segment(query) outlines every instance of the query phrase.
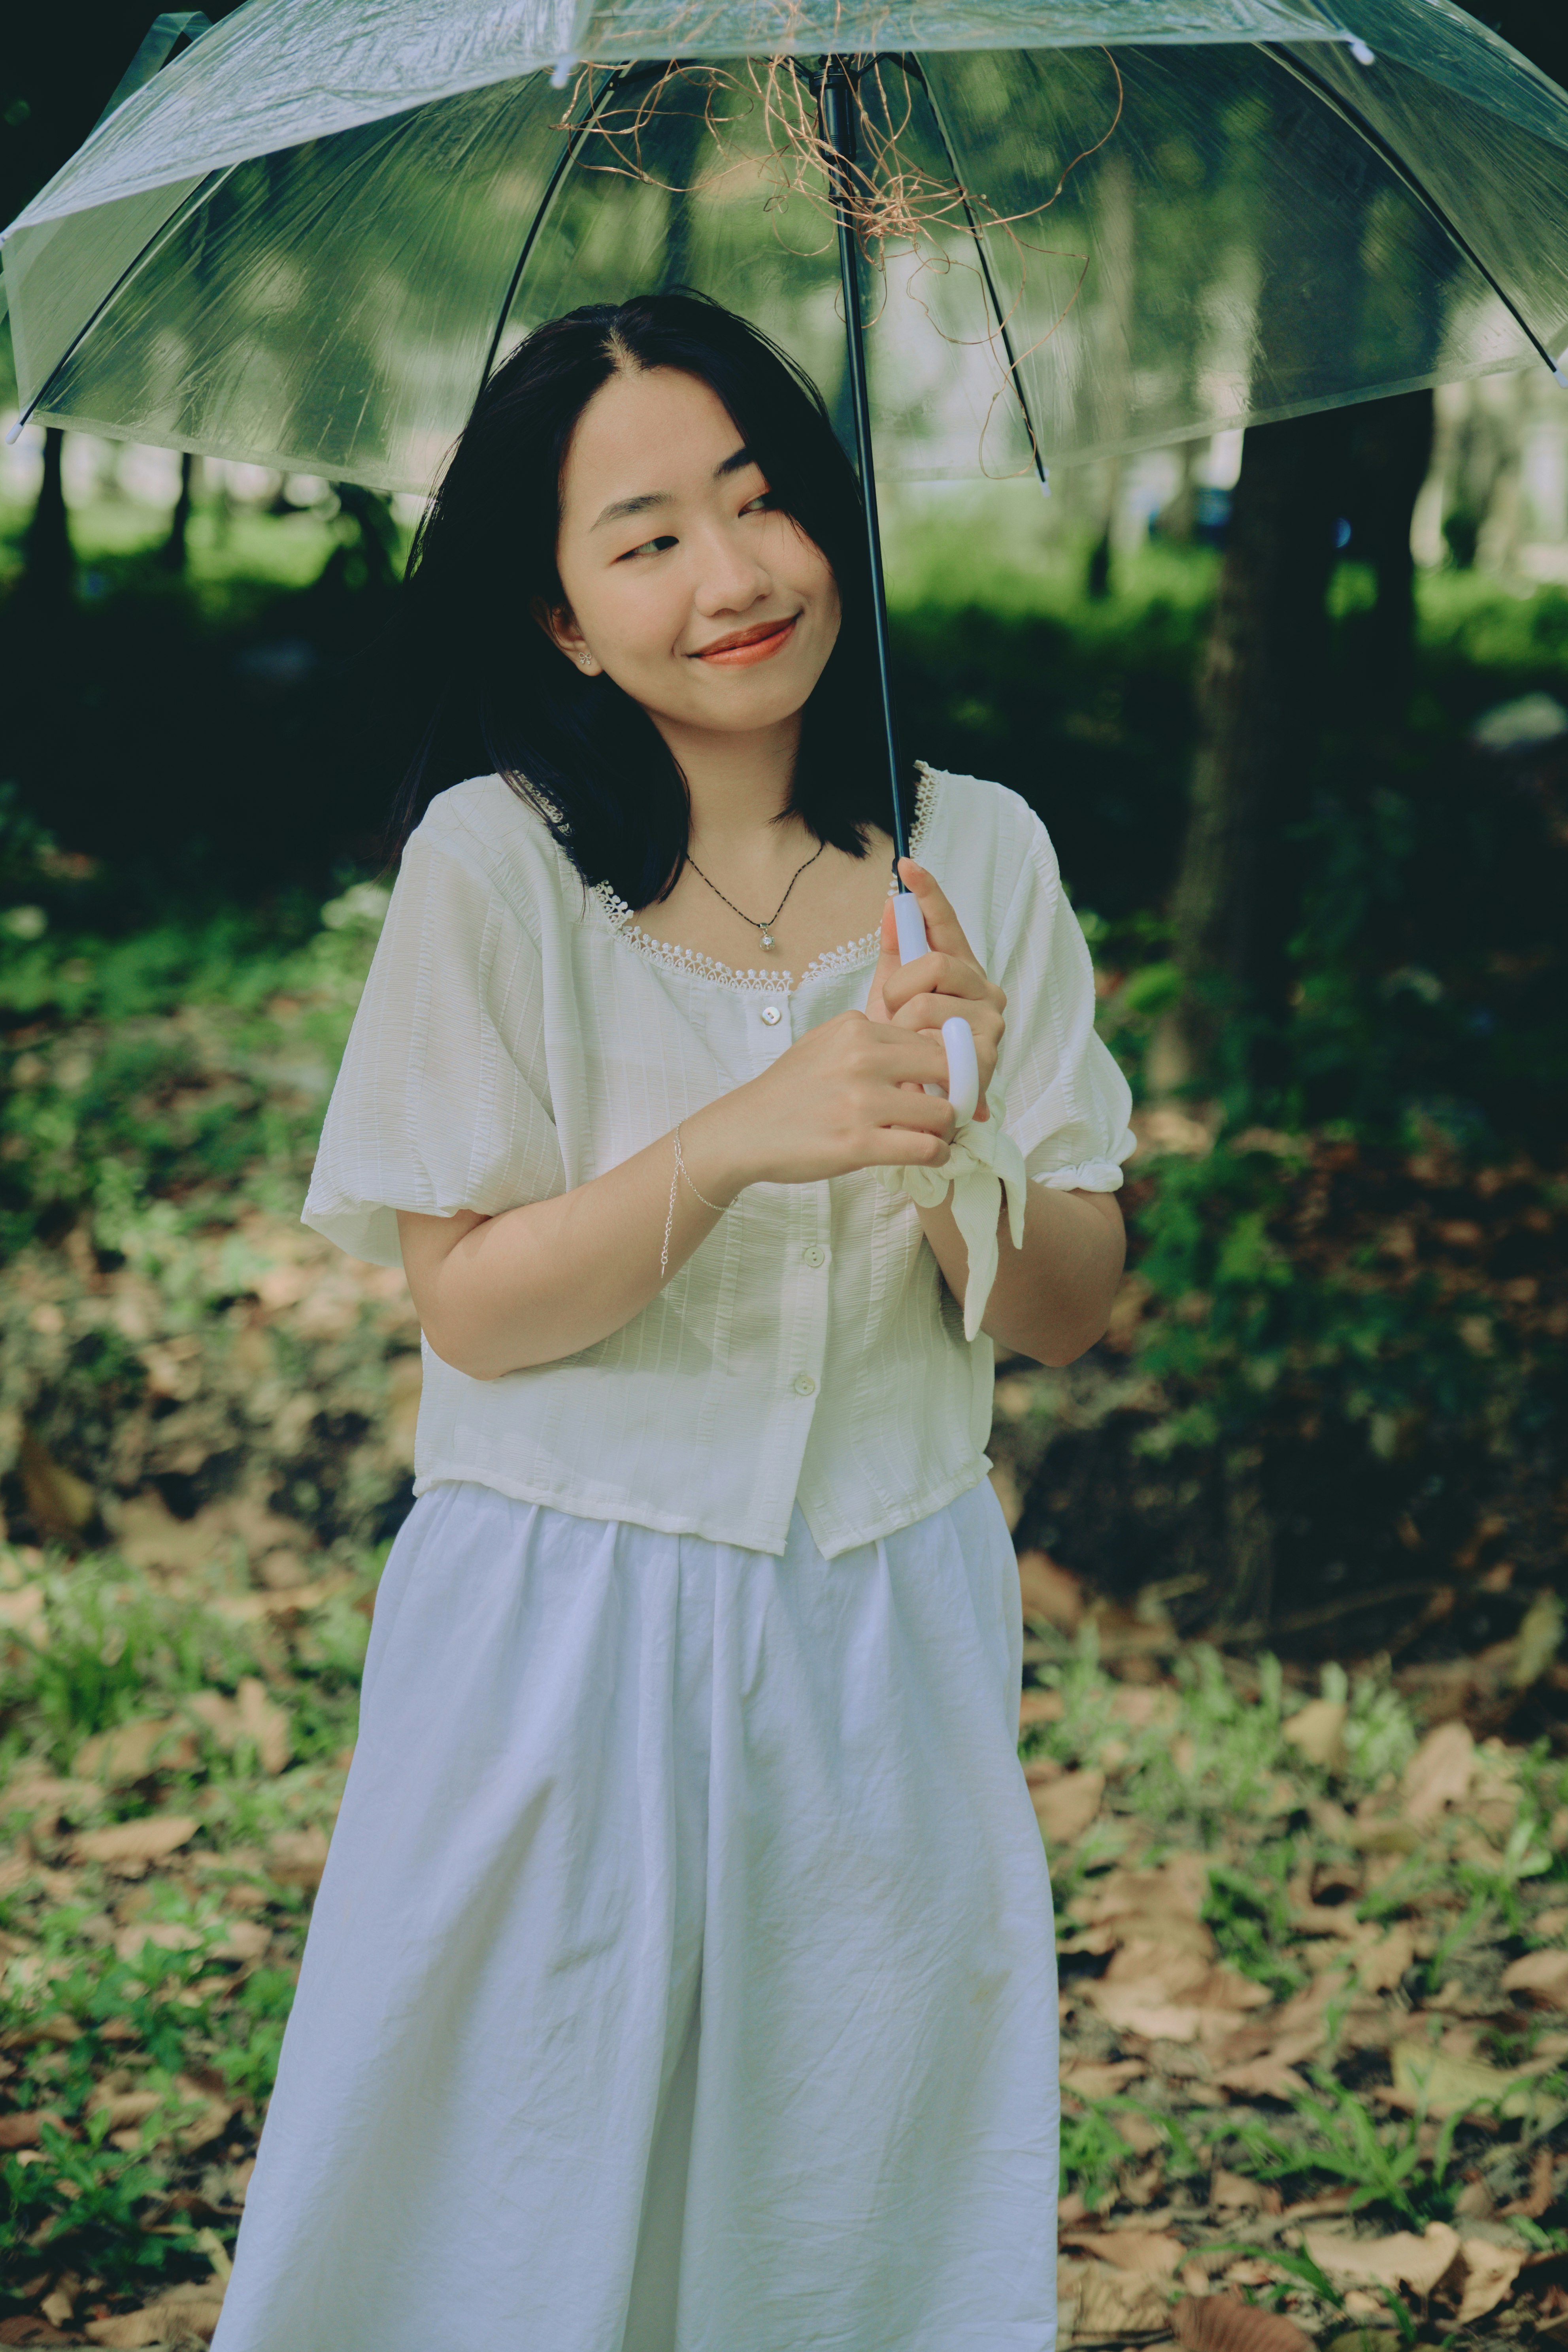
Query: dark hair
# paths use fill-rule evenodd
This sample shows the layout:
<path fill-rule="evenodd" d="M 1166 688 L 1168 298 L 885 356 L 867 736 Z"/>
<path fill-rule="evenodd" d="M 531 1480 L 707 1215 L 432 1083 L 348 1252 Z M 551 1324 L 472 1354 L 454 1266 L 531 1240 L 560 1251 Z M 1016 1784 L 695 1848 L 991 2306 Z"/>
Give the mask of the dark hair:
<path fill-rule="evenodd" d="M 887 765 L 876 698 L 870 589 L 859 486 L 812 381 L 756 328 L 708 299 L 680 291 L 583 308 L 535 330 L 484 384 L 414 543 L 406 578 L 402 643 L 416 663 L 426 727 L 395 815 L 395 847 L 400 847 L 435 792 L 474 772 L 498 772 L 541 814 L 586 883 L 606 882 L 633 908 L 668 894 L 688 855 L 689 805 L 684 776 L 647 713 L 605 675 L 587 677 L 552 645 L 531 614 L 538 600 L 555 607 L 565 602 L 556 566 L 563 467 L 578 419 L 593 395 L 624 366 L 680 369 L 712 388 L 763 471 L 775 499 L 826 556 L 837 581 L 843 616 L 837 643 L 805 710 L 790 807 L 819 840 L 864 856 L 864 824 L 887 818 Z"/>

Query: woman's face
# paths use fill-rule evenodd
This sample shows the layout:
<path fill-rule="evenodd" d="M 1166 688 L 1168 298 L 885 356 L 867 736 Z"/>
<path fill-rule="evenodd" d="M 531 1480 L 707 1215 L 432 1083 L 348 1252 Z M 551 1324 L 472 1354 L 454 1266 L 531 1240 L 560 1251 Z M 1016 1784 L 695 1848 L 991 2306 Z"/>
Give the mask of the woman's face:
<path fill-rule="evenodd" d="M 616 374 L 594 397 L 580 418 L 564 467 L 557 562 L 568 608 L 541 616 L 561 651 L 590 672 L 605 671 L 668 733 L 693 730 L 731 733 L 773 730 L 798 714 L 819 678 L 837 636 L 841 608 L 827 560 L 789 517 L 772 508 L 769 484 L 722 404 L 707 383 L 680 371 L 662 369 Z"/>

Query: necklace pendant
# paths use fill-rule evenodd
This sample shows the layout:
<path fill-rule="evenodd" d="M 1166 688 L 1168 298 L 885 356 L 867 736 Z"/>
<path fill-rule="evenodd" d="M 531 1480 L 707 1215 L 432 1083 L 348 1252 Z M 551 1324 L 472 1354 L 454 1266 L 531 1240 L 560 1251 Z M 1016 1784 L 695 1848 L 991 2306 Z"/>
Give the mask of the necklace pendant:
<path fill-rule="evenodd" d="M 761 943 L 763 949 L 771 950 L 774 945 L 774 939 L 771 931 L 763 930 L 761 935 Z"/>

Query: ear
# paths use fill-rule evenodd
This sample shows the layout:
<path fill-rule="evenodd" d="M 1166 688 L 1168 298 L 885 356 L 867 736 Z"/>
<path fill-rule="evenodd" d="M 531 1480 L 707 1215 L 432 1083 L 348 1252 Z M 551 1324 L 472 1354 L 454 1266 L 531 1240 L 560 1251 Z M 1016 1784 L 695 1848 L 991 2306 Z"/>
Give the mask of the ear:
<path fill-rule="evenodd" d="M 593 657 L 570 607 L 565 605 L 552 606 L 542 598 L 534 598 L 531 608 L 532 618 L 562 654 L 586 675 L 597 674 L 600 665 Z"/>

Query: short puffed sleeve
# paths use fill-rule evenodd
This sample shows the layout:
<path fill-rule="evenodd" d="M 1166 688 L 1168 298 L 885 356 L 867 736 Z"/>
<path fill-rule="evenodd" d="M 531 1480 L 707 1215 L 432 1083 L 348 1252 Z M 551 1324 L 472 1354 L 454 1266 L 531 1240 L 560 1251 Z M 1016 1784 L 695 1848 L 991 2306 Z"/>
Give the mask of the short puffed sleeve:
<path fill-rule="evenodd" d="M 562 1192 L 565 1182 L 544 1065 L 542 968 L 538 945 L 482 867 L 426 827 L 413 835 L 406 849 L 325 1120 L 302 1220 L 357 1258 L 393 1267 L 402 1265 L 395 1213 L 400 1209 L 447 1216 L 466 1208 L 488 1215 Z"/>
<path fill-rule="evenodd" d="M 1016 852 L 1018 877 L 1001 926 L 991 973 L 1007 995 L 1006 1025 L 996 1078 L 1005 1099 L 1007 1130 L 1021 1150 L 1029 1177 L 1052 1189 L 1112 1192 L 1122 1185 L 1122 1164 L 1137 1148 L 1129 1122 L 1132 1100 L 1127 1081 L 1095 1027 L 1094 971 L 1082 929 L 1062 887 L 1056 856 L 1046 829 L 1033 814 L 1016 803 L 1020 838 L 1008 845 Z"/>

